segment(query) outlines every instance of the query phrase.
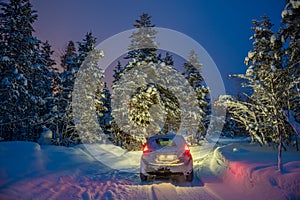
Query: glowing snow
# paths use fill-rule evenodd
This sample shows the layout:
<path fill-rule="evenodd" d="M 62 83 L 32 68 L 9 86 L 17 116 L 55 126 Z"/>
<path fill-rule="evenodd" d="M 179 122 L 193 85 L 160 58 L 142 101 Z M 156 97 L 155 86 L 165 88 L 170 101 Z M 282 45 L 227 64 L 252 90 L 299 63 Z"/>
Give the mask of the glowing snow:
<path fill-rule="evenodd" d="M 40 145 L 29 142 L 0 142 L 0 149 L 0 199 L 68 199 L 72 198 L 77 199 L 192 199 L 269 199 L 273 198 L 282 199 L 295 199 L 300 198 L 300 153 L 291 148 L 283 154 L 284 173 L 280 174 L 276 167 L 277 150 L 272 147 L 261 147 L 257 145 L 252 145 L 243 140 L 233 140 L 221 138 L 218 143 L 225 146 L 217 148 L 209 153 L 205 151 L 210 151 L 209 143 L 203 142 L 202 146 L 194 146 L 190 148 L 194 159 L 194 170 L 198 177 L 191 183 L 176 183 L 168 181 L 156 181 L 148 183 L 141 183 L 138 174 L 141 151 L 135 152 L 129 152 L 110 144 L 101 144 L 81 145 L 71 148 L 56 146 Z M 106 163 L 101 163 L 86 151 L 87 146 L 98 151 L 98 156 L 103 158 Z M 119 171 L 111 167 L 122 169 L 126 168 L 133 173 Z"/>

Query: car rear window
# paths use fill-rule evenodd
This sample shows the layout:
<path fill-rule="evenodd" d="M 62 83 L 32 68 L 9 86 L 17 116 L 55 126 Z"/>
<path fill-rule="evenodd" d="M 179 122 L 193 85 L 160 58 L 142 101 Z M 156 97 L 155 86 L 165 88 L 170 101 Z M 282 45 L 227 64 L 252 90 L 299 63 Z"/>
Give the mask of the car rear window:
<path fill-rule="evenodd" d="M 174 139 L 174 137 L 163 137 L 159 138 L 152 138 L 148 141 L 149 147 L 154 150 L 155 150 L 166 147 L 177 147 L 178 145 L 177 143 Z"/>
<path fill-rule="evenodd" d="M 176 146 L 175 141 L 174 143 L 173 139 L 167 138 L 158 138 L 160 139 L 156 139 L 155 142 L 156 142 L 158 146 L 162 147 L 171 146 Z"/>

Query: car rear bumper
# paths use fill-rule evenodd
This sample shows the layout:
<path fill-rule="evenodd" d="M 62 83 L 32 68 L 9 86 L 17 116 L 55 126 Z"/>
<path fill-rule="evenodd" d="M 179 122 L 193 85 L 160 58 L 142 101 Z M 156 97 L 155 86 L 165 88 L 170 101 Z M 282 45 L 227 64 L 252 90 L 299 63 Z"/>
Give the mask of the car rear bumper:
<path fill-rule="evenodd" d="M 186 175 L 190 174 L 193 170 L 193 166 L 192 162 L 194 161 L 190 160 L 189 162 L 185 163 L 171 164 L 167 165 L 155 163 L 149 163 L 143 160 L 141 160 L 141 165 L 140 172 L 145 175 L 152 175 L 163 176 L 182 175 Z"/>

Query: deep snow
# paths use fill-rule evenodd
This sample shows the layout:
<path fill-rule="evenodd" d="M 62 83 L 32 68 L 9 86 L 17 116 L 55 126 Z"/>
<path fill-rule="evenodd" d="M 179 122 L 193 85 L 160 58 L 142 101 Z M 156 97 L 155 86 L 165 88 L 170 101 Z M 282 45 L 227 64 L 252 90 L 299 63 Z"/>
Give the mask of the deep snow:
<path fill-rule="evenodd" d="M 235 140 L 221 140 L 217 148 L 210 152 L 209 144 L 205 143 L 201 146 L 191 147 L 194 160 L 195 180 L 191 183 L 187 183 L 180 180 L 157 180 L 147 183 L 139 182 L 139 160 L 142 152 L 129 152 L 110 144 L 101 144 L 81 145 L 74 147 L 68 147 L 50 146 L 27 142 L 0 142 L 0 199 L 174 199 L 295 199 L 300 199 L 300 153 L 292 149 L 283 153 L 284 173 L 280 174 L 276 168 L 277 150 L 272 147 L 262 147 Z M 90 150 L 97 151 L 98 157 L 91 157 Z"/>

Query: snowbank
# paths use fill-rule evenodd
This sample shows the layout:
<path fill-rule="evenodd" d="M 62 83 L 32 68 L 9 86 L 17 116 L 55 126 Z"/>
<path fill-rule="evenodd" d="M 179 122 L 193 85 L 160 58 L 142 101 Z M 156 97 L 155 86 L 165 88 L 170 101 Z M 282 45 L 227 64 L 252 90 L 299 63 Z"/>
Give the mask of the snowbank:
<path fill-rule="evenodd" d="M 219 177 L 221 181 L 209 181 L 210 176 L 207 176 L 205 172 L 209 170 L 200 168 L 199 174 L 204 173 L 203 178 L 204 182 L 207 182 L 206 186 L 218 196 L 222 199 L 244 199 L 300 199 L 300 152 L 291 151 L 283 152 L 284 172 L 281 174 L 277 169 L 277 150 L 272 147 L 261 147 L 257 145 L 234 143 L 217 149 L 213 152 L 210 158 L 206 158 L 205 165 L 203 166 L 210 166 L 210 173 L 208 175 L 215 174 Z"/>
<path fill-rule="evenodd" d="M 41 151 L 40 145 L 34 143 L 26 142 L 16 142 L 10 143 L 2 142 L 0 146 L 0 185 L 5 184 L 12 180 L 23 178 L 27 176 L 30 176 L 36 172 L 44 169 L 43 161 Z M 36 162 L 27 162 L 33 160 Z"/>
<path fill-rule="evenodd" d="M 39 144 L 30 142 L 0 142 L 0 199 L 91 199 L 124 199 L 127 194 L 126 189 L 127 185 L 132 185 L 138 177 L 134 174 L 118 174 L 116 171 L 96 160 L 85 150 L 83 146 L 72 147 L 68 147 L 44 145 L 40 146 Z"/>
<path fill-rule="evenodd" d="M 129 151 L 125 150 L 118 146 L 116 146 L 112 144 L 89 144 L 87 145 L 83 145 L 82 147 L 88 151 L 95 159 L 99 161 L 103 164 L 110 167 L 110 168 L 124 172 L 135 173 L 139 173 L 140 162 L 141 154 L 142 156 L 142 151 Z"/>

